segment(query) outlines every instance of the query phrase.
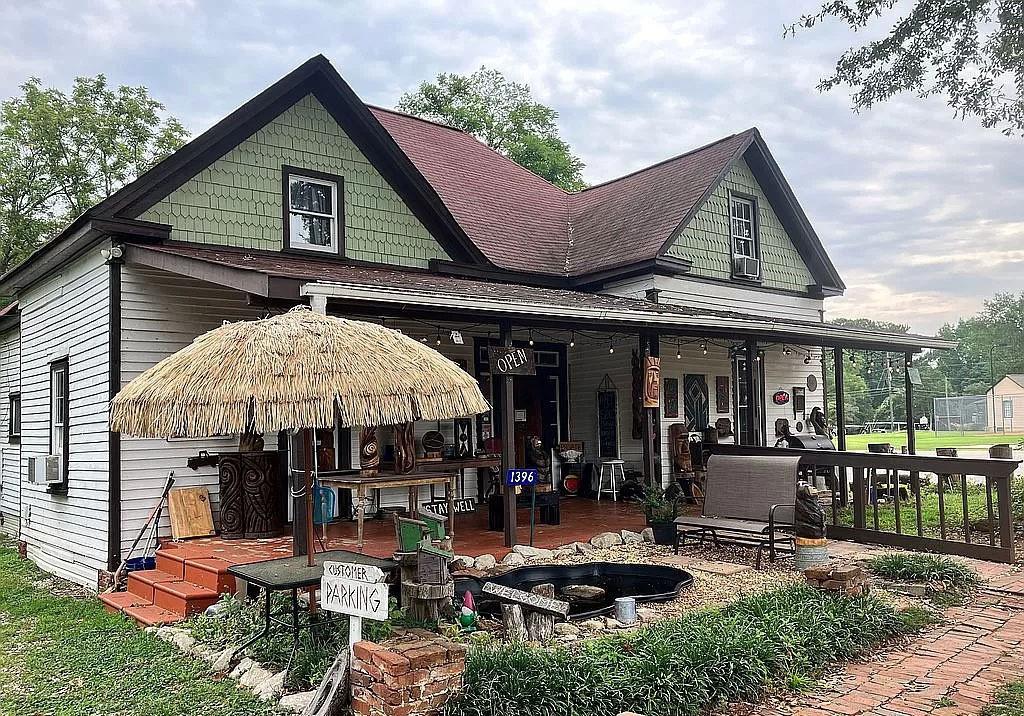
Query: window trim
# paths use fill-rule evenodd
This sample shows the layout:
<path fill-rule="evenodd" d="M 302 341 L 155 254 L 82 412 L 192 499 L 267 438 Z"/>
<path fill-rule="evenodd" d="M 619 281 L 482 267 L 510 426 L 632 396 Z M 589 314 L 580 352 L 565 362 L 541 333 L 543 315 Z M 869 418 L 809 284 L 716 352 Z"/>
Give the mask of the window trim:
<path fill-rule="evenodd" d="M 329 255 L 345 256 L 345 246 L 344 177 L 323 172 L 282 164 L 282 187 L 281 191 L 284 251 L 320 256 Z M 290 229 L 291 224 L 290 183 L 293 178 L 302 178 L 334 185 L 334 196 L 335 246 L 318 248 L 304 242 L 293 244 Z"/>
<path fill-rule="evenodd" d="M 53 436 L 54 432 L 54 373 L 58 370 L 62 369 L 64 373 L 64 392 L 63 421 L 61 428 L 63 433 L 63 442 L 61 458 L 61 464 L 62 482 L 50 485 L 46 490 L 51 493 L 66 494 L 68 489 L 70 446 L 70 375 L 69 361 L 66 357 L 50 362 L 49 367 L 48 402 L 48 454 L 54 454 Z"/>
<path fill-rule="evenodd" d="M 11 392 L 8 397 L 8 441 L 11 445 L 20 443 L 21 435 L 21 392 Z M 15 410 L 15 405 L 17 405 L 18 425 L 18 431 L 14 429 L 15 422 L 14 418 Z"/>
<path fill-rule="evenodd" d="M 727 214 L 730 264 L 730 271 L 732 278 L 753 283 L 760 283 L 763 278 L 763 265 L 760 236 L 759 203 L 756 196 L 737 191 L 729 190 L 727 194 Z M 734 199 L 748 203 L 751 208 L 751 220 L 753 251 L 755 255 L 746 257 L 757 261 L 758 269 L 758 276 L 754 278 L 735 273 L 735 257 L 746 255 L 737 253 L 735 243 L 737 239 L 733 232 L 733 222 L 732 207 Z"/>

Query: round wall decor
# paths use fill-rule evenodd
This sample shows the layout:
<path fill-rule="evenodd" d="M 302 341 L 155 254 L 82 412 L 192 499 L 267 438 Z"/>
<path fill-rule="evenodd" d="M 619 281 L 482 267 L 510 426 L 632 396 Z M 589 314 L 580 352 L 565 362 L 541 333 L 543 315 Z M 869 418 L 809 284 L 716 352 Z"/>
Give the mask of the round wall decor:
<path fill-rule="evenodd" d="M 809 374 L 806 381 L 807 389 L 812 392 L 816 391 L 818 386 L 818 382 L 816 374 Z"/>

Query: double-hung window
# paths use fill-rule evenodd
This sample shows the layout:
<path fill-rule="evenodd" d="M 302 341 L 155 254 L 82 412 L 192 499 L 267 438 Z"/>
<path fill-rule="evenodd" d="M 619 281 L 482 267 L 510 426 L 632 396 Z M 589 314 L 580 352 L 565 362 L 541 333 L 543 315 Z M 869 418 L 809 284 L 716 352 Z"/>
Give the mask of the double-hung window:
<path fill-rule="evenodd" d="M 49 454 L 59 456 L 62 476 L 66 483 L 68 472 L 69 444 L 69 368 L 67 359 L 62 359 L 50 364 L 50 413 L 49 436 Z"/>
<path fill-rule="evenodd" d="M 342 196 L 343 178 L 295 168 L 284 167 L 285 243 L 287 248 L 338 254 L 342 252 L 342 231 L 339 207 Z"/>
<path fill-rule="evenodd" d="M 8 436 L 9 442 L 19 442 L 21 435 L 21 398 L 20 393 L 13 393 L 9 395 L 8 428 Z"/>
<path fill-rule="evenodd" d="M 733 261 L 734 275 L 750 278 L 760 277 L 756 211 L 756 206 L 753 200 L 737 196 L 730 196 L 730 229 L 733 254 Z"/>

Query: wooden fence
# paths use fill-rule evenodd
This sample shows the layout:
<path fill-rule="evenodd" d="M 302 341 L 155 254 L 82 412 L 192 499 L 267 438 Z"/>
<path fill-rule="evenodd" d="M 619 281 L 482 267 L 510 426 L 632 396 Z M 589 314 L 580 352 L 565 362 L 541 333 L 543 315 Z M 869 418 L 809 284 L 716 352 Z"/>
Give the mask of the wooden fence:
<path fill-rule="evenodd" d="M 831 489 L 828 537 L 1010 563 L 1014 562 L 1014 537 L 1012 485 L 1013 473 L 1021 461 L 1005 459 L 946 457 L 716 445 L 712 452 L 734 455 L 800 455 L 801 470 L 806 478 L 816 475 L 824 479 Z"/>

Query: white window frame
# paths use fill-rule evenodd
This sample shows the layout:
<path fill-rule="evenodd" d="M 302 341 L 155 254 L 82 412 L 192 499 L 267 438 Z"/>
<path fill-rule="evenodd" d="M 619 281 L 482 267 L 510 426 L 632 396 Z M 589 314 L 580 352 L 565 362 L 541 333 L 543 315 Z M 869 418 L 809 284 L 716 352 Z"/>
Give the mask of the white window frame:
<path fill-rule="evenodd" d="M 285 195 L 282 200 L 286 202 L 287 210 L 289 248 L 333 254 L 338 254 L 340 249 L 339 230 L 339 182 L 290 171 L 287 174 L 287 181 Z M 294 208 L 291 204 L 291 188 L 295 180 L 330 187 L 331 192 L 332 214 L 324 213 Z M 330 219 L 330 229 L 331 241 L 329 245 L 325 246 L 310 243 L 304 240 L 294 231 L 291 223 L 293 216 L 307 216 Z"/>
<path fill-rule="evenodd" d="M 729 195 L 729 217 L 730 233 L 733 256 L 759 260 L 758 239 L 758 229 L 756 217 L 756 202 L 743 196 Z M 744 222 L 748 224 L 750 229 L 750 236 L 747 237 L 736 233 L 735 222 Z M 749 218 L 734 215 L 734 208 L 736 204 L 746 205 L 749 210 Z M 749 243 L 750 253 L 740 250 L 738 245 L 742 243 Z"/>

